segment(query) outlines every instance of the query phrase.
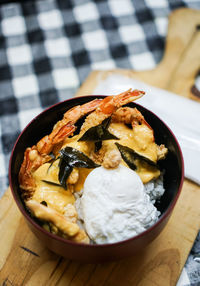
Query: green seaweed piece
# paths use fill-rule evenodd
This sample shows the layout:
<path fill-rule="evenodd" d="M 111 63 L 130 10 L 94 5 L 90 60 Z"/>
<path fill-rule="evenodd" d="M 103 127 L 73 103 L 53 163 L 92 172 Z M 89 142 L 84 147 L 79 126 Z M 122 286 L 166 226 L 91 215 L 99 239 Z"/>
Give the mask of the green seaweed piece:
<path fill-rule="evenodd" d="M 94 126 L 87 130 L 83 135 L 78 141 L 90 141 L 99 142 L 105 140 L 113 140 L 111 139 L 119 140 L 119 138 L 114 135 L 107 130 L 108 127 L 110 123 L 110 118 L 111 117 L 107 118 L 100 124 L 96 126 Z"/>
<path fill-rule="evenodd" d="M 44 200 L 39 203 L 45 206 L 48 206 L 46 200 L 45 202 Z"/>
<path fill-rule="evenodd" d="M 48 184 L 51 184 L 52 185 L 61 187 L 61 185 L 57 183 L 51 181 L 45 180 L 41 180 L 44 182 Z"/>
<path fill-rule="evenodd" d="M 67 164 L 65 160 L 62 158 L 60 158 L 59 167 L 59 171 L 58 178 L 60 183 L 63 188 L 67 190 L 67 182 L 66 184 L 67 179 L 71 173 L 73 169 L 73 167 Z"/>
<path fill-rule="evenodd" d="M 68 146 L 63 149 L 60 150 L 60 153 L 62 157 L 67 164 L 72 167 L 85 168 L 95 168 L 101 166 L 94 162 L 82 152 L 74 148 Z"/>
<path fill-rule="evenodd" d="M 102 145 L 102 141 L 97 141 L 99 142 L 95 142 L 95 152 L 94 150 L 95 153 L 99 151 L 101 149 Z"/>
<path fill-rule="evenodd" d="M 60 183 L 60 185 L 51 181 L 43 180 L 44 182 L 57 186 L 62 186 L 63 188 L 67 190 L 67 184 L 66 182 L 72 171 L 74 167 L 81 168 L 95 168 L 101 166 L 94 162 L 82 152 L 74 148 L 68 146 L 63 149 L 60 150 L 60 156 L 53 161 L 49 167 L 48 170 L 53 164 L 56 160 L 60 159 L 58 166 L 59 168 L 58 178 Z"/>
<path fill-rule="evenodd" d="M 156 163 L 148 158 L 138 153 L 132 149 L 126 146 L 120 144 L 116 142 L 115 144 L 120 152 L 122 158 L 132 170 L 135 170 L 137 168 L 134 162 L 134 160 L 138 159 L 147 163 L 152 166 L 157 167 L 158 167 Z"/>
<path fill-rule="evenodd" d="M 50 181 L 44 180 L 41 181 L 57 186 L 61 186 L 65 189 L 67 190 L 67 184 L 66 182 L 72 171 L 74 167 L 81 168 L 95 168 L 101 166 L 94 162 L 82 152 L 74 148 L 68 146 L 60 150 L 60 156 L 53 160 L 50 165 L 47 171 L 48 173 L 48 171 L 56 160 L 60 159 L 58 166 L 59 168 L 58 178 L 60 183 L 60 185 L 56 183 Z"/>
<path fill-rule="evenodd" d="M 129 148 L 118 143 L 115 143 L 115 144 L 117 147 L 122 157 L 122 158 L 132 170 L 136 170 L 136 166 L 134 162 L 135 158 L 136 157 L 133 157 L 132 153 L 132 149 Z"/>
<path fill-rule="evenodd" d="M 49 168 L 48 166 L 47 173 L 48 173 L 50 168 L 52 167 L 53 163 L 59 159 L 60 159 L 60 155 L 59 157 L 53 159 L 49 162 L 47 163 L 50 163 Z"/>
<path fill-rule="evenodd" d="M 49 155 L 51 157 L 51 161 L 52 160 L 56 159 L 56 157 L 53 153 L 52 151 Z"/>

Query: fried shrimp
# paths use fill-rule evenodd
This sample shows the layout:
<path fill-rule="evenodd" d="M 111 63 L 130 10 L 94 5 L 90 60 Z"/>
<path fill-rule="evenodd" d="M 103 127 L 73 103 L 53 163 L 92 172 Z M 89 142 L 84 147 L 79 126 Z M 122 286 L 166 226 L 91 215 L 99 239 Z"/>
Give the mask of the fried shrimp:
<path fill-rule="evenodd" d="M 98 106 L 95 111 L 94 111 L 89 115 L 87 117 L 81 129 L 81 133 L 80 136 L 82 134 L 91 127 L 97 125 L 110 116 L 120 107 L 126 104 L 136 100 L 143 96 L 144 92 L 142 91 L 129 89 L 129 90 L 118 95 L 114 96 L 110 96 L 106 97 L 102 100 Z"/>
<path fill-rule="evenodd" d="M 67 111 L 64 115 L 63 119 L 55 125 L 51 134 L 44 137 L 34 146 L 31 148 L 27 148 L 25 152 L 24 159 L 19 174 L 19 178 L 20 186 L 22 190 L 26 191 L 26 196 L 29 191 L 33 192 L 35 188 L 34 178 L 33 180 L 32 174 L 39 166 L 51 160 L 49 154 L 57 144 L 62 142 L 66 138 L 71 135 L 72 135 L 76 128 L 74 124 L 82 117 L 95 109 L 99 105 L 101 100 L 97 99 L 92 101 L 81 106 L 79 105 Z"/>
<path fill-rule="evenodd" d="M 35 145 L 31 148 L 27 148 L 24 155 L 24 159 L 20 169 L 19 175 L 19 179 L 20 187 L 22 191 L 22 196 L 24 199 L 26 205 L 35 217 L 45 221 L 49 221 L 55 225 L 61 232 L 70 236 L 74 236 L 76 234 L 81 231 L 77 224 L 71 224 L 69 219 L 50 207 L 46 207 L 35 201 L 31 199 L 35 192 L 36 187 L 36 183 L 33 174 L 40 166 L 47 162 L 51 160 L 51 156 L 49 154 L 57 144 L 62 143 L 66 137 L 72 135 L 76 128 L 75 124 L 78 120 L 78 119 L 94 110 L 99 104 L 101 100 L 97 99 L 92 101 L 81 106 L 77 106 L 67 111 L 64 115 L 63 119 L 55 125 L 51 134 L 44 137 Z M 72 231 L 73 227 L 76 230 Z M 86 239 L 84 236 L 84 242 Z M 84 235 L 80 236 L 80 238 Z"/>

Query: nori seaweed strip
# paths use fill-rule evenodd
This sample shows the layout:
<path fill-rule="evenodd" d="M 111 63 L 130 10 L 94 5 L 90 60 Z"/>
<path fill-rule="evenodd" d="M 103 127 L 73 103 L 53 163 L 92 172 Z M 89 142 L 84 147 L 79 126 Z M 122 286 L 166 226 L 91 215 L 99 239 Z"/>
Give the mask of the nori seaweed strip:
<path fill-rule="evenodd" d="M 47 202 L 43 200 L 44 201 L 42 201 L 39 203 L 45 206 L 47 206 Z"/>
<path fill-rule="evenodd" d="M 135 157 L 132 156 L 132 152 L 130 152 L 130 150 L 132 151 L 131 149 L 125 146 L 118 144 L 120 143 L 115 143 L 122 157 L 122 158 L 132 170 L 136 170 L 137 167 L 136 166 L 134 162 L 135 158 Z"/>
<path fill-rule="evenodd" d="M 45 180 L 41 180 L 44 182 L 52 185 L 61 187 L 61 185 L 57 183 L 51 181 Z"/>
<path fill-rule="evenodd" d="M 107 130 L 108 127 L 110 122 L 110 118 L 106 118 L 102 123 L 96 126 L 94 126 L 87 130 L 83 135 L 78 141 L 93 141 L 97 142 L 105 140 L 113 140 L 111 139 L 119 140 L 119 138 L 112 134 Z"/>
<path fill-rule="evenodd" d="M 111 117 L 107 117 L 109 118 L 104 119 L 101 124 L 102 124 L 103 128 L 108 129 L 109 126 L 111 121 Z"/>
<path fill-rule="evenodd" d="M 98 165 L 94 162 L 82 152 L 74 148 L 67 146 L 69 147 L 66 147 L 60 151 L 62 158 L 68 165 L 72 167 L 85 168 L 95 168 L 101 166 L 99 165 Z"/>
<path fill-rule="evenodd" d="M 123 159 L 131 169 L 135 170 L 136 168 L 136 164 L 135 166 L 134 160 L 137 159 L 141 160 L 147 163 L 152 166 L 157 167 L 158 167 L 156 163 L 148 158 L 142 155 L 141 155 L 132 149 L 126 146 L 124 146 L 116 142 L 115 144 L 120 152 Z"/>
<path fill-rule="evenodd" d="M 60 183 L 60 185 L 54 182 L 44 180 L 42 181 L 56 186 L 61 186 L 65 189 L 67 190 L 67 184 L 66 182 L 73 169 L 73 167 L 82 168 L 95 168 L 101 166 L 94 162 L 82 152 L 74 148 L 68 146 L 63 149 L 60 150 L 60 156 L 53 160 L 50 165 L 47 171 L 51 168 L 52 164 L 57 160 L 60 159 L 58 166 L 59 168 L 58 178 Z"/>
<path fill-rule="evenodd" d="M 71 173 L 73 169 L 70 165 L 66 164 L 66 161 L 62 158 L 60 158 L 59 167 L 59 171 L 58 178 L 60 183 L 63 188 L 67 190 L 67 185 L 66 181 L 69 176 Z"/>
<path fill-rule="evenodd" d="M 102 141 L 98 141 L 96 142 L 95 143 L 95 153 L 99 151 L 101 149 L 102 145 Z"/>
<path fill-rule="evenodd" d="M 58 180 L 59 178 L 60 185 L 56 183 L 50 181 L 42 180 L 45 182 L 53 185 L 60 186 L 67 190 L 67 182 L 66 182 L 73 169 L 73 167 L 82 168 L 95 168 L 101 166 L 94 162 L 82 152 L 74 148 L 68 146 L 63 149 L 60 150 L 60 155 L 54 162 L 58 159 L 60 159 L 58 167 L 59 167 Z M 49 166 L 49 168 L 51 167 L 53 163 Z"/>
<path fill-rule="evenodd" d="M 59 159 L 60 159 L 60 156 L 55 159 L 53 159 L 49 162 L 47 162 L 51 164 L 50 165 L 47 170 L 47 174 L 49 170 L 52 166 L 53 164 L 53 163 Z"/>
<path fill-rule="evenodd" d="M 51 152 L 49 155 L 53 160 L 56 159 L 55 155 Z"/>

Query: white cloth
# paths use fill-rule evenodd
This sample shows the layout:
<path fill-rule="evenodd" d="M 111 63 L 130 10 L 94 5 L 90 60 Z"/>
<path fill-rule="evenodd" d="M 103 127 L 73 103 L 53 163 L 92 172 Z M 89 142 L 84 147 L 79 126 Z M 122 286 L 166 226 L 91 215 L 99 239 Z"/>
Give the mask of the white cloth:
<path fill-rule="evenodd" d="M 119 93 L 130 88 L 144 90 L 147 94 L 136 102 L 150 110 L 160 117 L 171 129 L 177 138 L 182 150 L 185 164 L 185 176 L 189 179 L 200 185 L 200 174 L 199 170 L 200 162 L 200 104 L 194 101 L 164 90 L 148 85 L 143 82 L 117 74 L 111 74 L 105 80 L 100 80 L 92 94 L 110 95 Z"/>

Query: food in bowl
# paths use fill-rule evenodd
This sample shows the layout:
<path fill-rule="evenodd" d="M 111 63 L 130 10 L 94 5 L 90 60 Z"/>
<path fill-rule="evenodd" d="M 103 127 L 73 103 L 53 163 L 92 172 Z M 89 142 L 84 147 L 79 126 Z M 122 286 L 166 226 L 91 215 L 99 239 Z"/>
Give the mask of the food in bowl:
<path fill-rule="evenodd" d="M 23 200 L 31 215 L 39 220 L 43 227 L 53 233 L 75 242 L 101 244 L 121 241 L 134 236 L 144 231 L 157 221 L 160 213 L 154 205 L 164 192 L 162 181 L 162 175 L 157 163 L 166 157 L 167 149 L 163 144 L 157 145 L 154 138 L 154 131 L 137 108 L 123 107 L 125 105 L 143 96 L 145 92 L 137 90 L 130 90 L 115 96 L 110 96 L 103 99 L 95 99 L 85 104 L 76 106 L 66 112 L 62 120 L 58 121 L 50 134 L 45 136 L 35 145 L 26 149 L 24 155 L 24 159 L 19 172 L 19 181 Z"/>

